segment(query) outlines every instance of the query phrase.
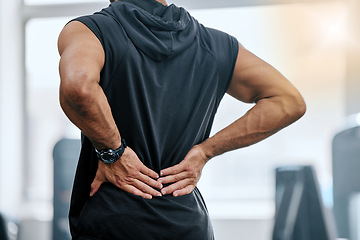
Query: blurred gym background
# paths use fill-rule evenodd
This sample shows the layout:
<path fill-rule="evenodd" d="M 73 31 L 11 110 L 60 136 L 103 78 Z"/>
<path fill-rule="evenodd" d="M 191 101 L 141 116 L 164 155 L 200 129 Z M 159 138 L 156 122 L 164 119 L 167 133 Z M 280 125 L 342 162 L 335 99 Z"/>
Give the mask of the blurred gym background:
<path fill-rule="evenodd" d="M 359 148 L 360 132 L 357 127 L 360 123 L 360 0 L 355 0 L 175 0 L 169 2 L 186 8 L 201 22 L 207 26 L 220 29 L 233 35 L 249 50 L 274 66 L 288 78 L 302 93 L 307 103 L 308 111 L 302 119 L 269 139 L 250 147 L 225 154 L 214 159 L 205 167 L 199 186 L 206 200 L 218 240 L 244 239 L 251 240 L 265 240 L 271 238 L 275 212 L 275 168 L 284 165 L 312 165 L 316 169 L 325 206 L 331 210 L 334 205 L 335 188 L 333 188 L 334 176 L 343 181 L 338 187 L 347 190 L 344 202 L 340 201 L 340 215 L 335 214 L 335 220 L 341 219 L 346 224 L 338 227 L 339 235 L 353 240 L 359 240 L 360 198 L 358 194 L 360 182 L 351 171 L 360 170 L 360 155 L 355 152 Z M 59 83 L 58 68 L 57 37 L 63 26 L 74 17 L 96 12 L 110 3 L 106 0 L 1 0 L 0 5 L 0 215 L 0 233 L 3 227 L 9 239 L 33 240 L 68 239 L 67 206 L 71 189 L 71 183 L 77 160 L 79 130 L 72 126 L 61 111 L 58 101 L 58 89 Z M 213 127 L 214 133 L 246 112 L 252 106 L 239 103 L 227 96 L 223 100 Z M 68 143 L 73 152 L 63 150 Z"/>

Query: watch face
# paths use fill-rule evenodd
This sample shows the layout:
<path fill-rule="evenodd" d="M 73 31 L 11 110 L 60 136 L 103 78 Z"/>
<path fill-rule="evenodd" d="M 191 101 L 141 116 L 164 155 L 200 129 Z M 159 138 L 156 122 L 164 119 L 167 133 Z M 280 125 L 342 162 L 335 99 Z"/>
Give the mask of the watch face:
<path fill-rule="evenodd" d="M 126 146 L 125 140 L 122 139 L 122 144 L 118 149 L 114 150 L 110 149 L 98 150 L 95 148 L 95 150 L 99 159 L 103 162 L 109 164 L 116 162 L 122 155 Z"/>
<path fill-rule="evenodd" d="M 101 158 L 106 161 L 113 161 L 117 160 L 116 157 L 116 155 L 114 153 L 110 152 L 105 152 L 101 154 Z"/>

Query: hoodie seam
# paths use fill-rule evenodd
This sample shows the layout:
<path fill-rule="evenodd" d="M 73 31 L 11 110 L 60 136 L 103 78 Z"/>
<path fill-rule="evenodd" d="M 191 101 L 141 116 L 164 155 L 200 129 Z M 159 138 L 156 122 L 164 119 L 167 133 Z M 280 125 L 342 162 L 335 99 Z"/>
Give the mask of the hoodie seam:
<path fill-rule="evenodd" d="M 170 33 L 171 48 L 171 53 L 173 53 L 174 49 L 174 42 L 173 35 L 173 31 L 168 32 Z"/>
<path fill-rule="evenodd" d="M 103 88 L 105 93 L 107 93 L 108 90 L 115 77 L 115 76 L 119 69 L 122 63 L 127 55 L 129 51 L 129 41 L 130 41 L 127 36 L 126 48 L 124 53 L 115 70 L 112 74 L 110 78 L 110 80 L 107 85 Z"/>
<path fill-rule="evenodd" d="M 216 65 L 216 70 L 217 80 L 218 78 L 217 83 L 217 89 L 216 100 L 216 104 L 219 104 L 219 85 L 220 77 L 219 68 L 219 64 L 217 59 L 211 50 L 199 39 L 200 43 L 200 46 L 204 49 L 212 56 L 215 61 Z M 199 38 L 198 35 L 197 38 Z"/>

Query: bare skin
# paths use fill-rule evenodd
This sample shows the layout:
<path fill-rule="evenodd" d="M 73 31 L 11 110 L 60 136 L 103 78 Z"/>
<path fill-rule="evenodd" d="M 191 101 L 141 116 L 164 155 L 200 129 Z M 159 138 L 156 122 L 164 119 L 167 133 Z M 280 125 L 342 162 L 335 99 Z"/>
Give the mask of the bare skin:
<path fill-rule="evenodd" d="M 179 164 L 161 171 L 160 176 L 143 164 L 131 147 L 127 147 L 122 157 L 116 162 L 110 165 L 99 162 L 97 173 L 91 187 L 90 196 L 94 195 L 103 182 L 110 182 L 125 191 L 150 199 L 155 196 L 170 194 L 177 196 L 188 194 L 194 189 L 200 178 L 203 167 L 211 158 L 226 152 L 251 145 L 268 137 L 297 120 L 304 114 L 306 109 L 304 101 L 300 94 L 289 81 L 274 68 L 242 47 L 240 47 L 233 77 L 227 93 L 240 101 L 248 103 L 256 103 L 254 107 L 236 121 L 199 145 L 194 146 Z M 121 143 L 121 137 L 112 115 L 111 110 L 104 93 L 99 85 L 101 68 L 103 68 L 105 59 L 104 51 L 101 44 L 94 34 L 82 23 L 74 21 L 65 26 L 59 37 L 58 47 L 61 58 L 59 68 L 61 80 L 60 89 L 60 100 L 61 106 L 68 117 L 92 142 L 97 149 L 107 148 L 117 149 Z M 166 5 L 165 1 L 157 0 L 162 4 Z M 163 184 L 171 184 L 164 188 Z M 153 189 L 161 189 L 161 193 Z"/>
<path fill-rule="evenodd" d="M 167 4 L 165 0 L 155 0 L 160 3 L 161 3 L 166 6 L 167 6 Z M 119 1 L 117 0 L 113 1 L 115 2 Z"/>

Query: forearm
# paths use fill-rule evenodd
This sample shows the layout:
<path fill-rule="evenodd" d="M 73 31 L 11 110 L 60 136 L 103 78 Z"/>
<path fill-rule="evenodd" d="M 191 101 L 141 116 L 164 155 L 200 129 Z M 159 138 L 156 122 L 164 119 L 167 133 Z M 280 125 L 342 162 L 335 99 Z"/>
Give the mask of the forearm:
<path fill-rule="evenodd" d="M 280 97 L 273 97 L 271 98 L 266 98 L 261 100 L 243 116 L 227 127 L 217 133 L 213 136 L 202 143 L 200 145 L 209 159 L 213 157 L 235 149 L 242 148 L 256 143 L 272 135 L 278 131 L 294 122 L 302 116 L 305 111 L 305 107 L 304 103 L 289 102 Z"/>
<path fill-rule="evenodd" d="M 61 106 L 66 115 L 92 142 L 95 147 L 99 149 L 108 148 L 117 149 L 120 145 L 120 134 L 113 118 L 110 107 L 107 101 L 107 99 L 101 87 L 97 84 L 93 84 L 80 90 L 70 90 L 66 87 L 62 86 L 60 88 L 60 100 Z"/>

